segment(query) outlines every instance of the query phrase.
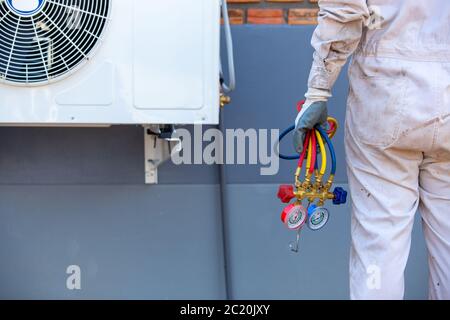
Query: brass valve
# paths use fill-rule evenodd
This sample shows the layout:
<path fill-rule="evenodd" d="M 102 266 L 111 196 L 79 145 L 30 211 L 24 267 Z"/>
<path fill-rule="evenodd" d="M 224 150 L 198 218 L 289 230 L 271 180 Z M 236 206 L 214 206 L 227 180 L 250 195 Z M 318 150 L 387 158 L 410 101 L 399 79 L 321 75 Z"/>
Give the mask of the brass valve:
<path fill-rule="evenodd" d="M 220 104 L 221 108 L 223 108 L 227 105 L 231 103 L 231 97 L 227 96 L 228 95 L 221 94 L 220 97 Z"/>

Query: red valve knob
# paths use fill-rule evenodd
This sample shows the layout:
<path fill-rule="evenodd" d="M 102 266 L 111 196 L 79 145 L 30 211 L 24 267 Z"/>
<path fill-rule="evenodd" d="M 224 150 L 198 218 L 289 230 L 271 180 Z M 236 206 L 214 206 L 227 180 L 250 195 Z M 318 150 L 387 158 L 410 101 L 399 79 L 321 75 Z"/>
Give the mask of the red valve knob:
<path fill-rule="evenodd" d="M 298 102 L 297 106 L 297 110 L 299 113 L 302 109 L 306 101 L 304 100 L 302 100 Z"/>
<path fill-rule="evenodd" d="M 294 187 L 291 185 L 281 185 L 279 188 L 277 196 L 283 203 L 289 203 L 295 196 L 294 191 Z"/>

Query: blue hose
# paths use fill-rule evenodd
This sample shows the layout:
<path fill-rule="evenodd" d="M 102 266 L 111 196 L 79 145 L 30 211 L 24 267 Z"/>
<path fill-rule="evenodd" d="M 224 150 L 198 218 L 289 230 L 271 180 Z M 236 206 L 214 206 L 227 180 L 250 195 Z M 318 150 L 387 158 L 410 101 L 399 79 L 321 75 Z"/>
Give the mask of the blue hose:
<path fill-rule="evenodd" d="M 278 141 L 278 147 L 282 139 L 291 132 L 294 131 L 295 127 L 295 125 L 292 125 L 292 126 L 283 131 L 280 135 Z M 279 157 L 284 160 L 296 160 L 300 158 L 300 155 L 293 155 L 289 156 L 279 153 Z"/>
<path fill-rule="evenodd" d="M 319 125 L 315 127 L 318 130 L 322 137 L 326 142 L 328 146 L 331 156 L 332 161 L 332 165 L 331 174 L 334 175 L 336 174 L 336 169 L 337 165 L 336 156 L 335 150 L 330 138 L 323 128 Z"/>

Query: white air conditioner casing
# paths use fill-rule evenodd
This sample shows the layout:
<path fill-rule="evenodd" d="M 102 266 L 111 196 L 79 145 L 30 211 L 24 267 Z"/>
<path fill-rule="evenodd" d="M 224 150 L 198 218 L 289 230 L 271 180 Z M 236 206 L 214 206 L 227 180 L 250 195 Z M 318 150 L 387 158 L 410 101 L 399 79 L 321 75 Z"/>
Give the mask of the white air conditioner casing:
<path fill-rule="evenodd" d="M 2 9 L 0 19 L 0 59 L 4 61 L 0 74 L 0 125 L 37 125 L 41 126 L 68 125 L 72 126 L 130 124 L 218 124 L 220 92 L 219 87 L 220 60 L 219 56 L 220 38 L 220 0 L 110 0 L 105 25 L 101 34 L 93 35 L 92 29 L 78 30 L 79 35 L 98 38 L 98 43 L 88 52 L 79 51 L 86 57 L 80 63 L 60 76 L 47 75 L 44 81 L 29 81 L 35 70 L 50 72 L 50 68 L 65 58 L 57 56 L 57 48 L 63 44 L 69 47 L 76 42 L 71 36 L 74 26 L 65 21 L 51 18 L 52 6 L 58 6 L 62 12 L 78 12 L 75 18 L 72 13 L 71 19 L 94 19 L 95 15 L 77 7 L 70 9 L 73 3 L 92 3 L 94 9 L 96 0 L 15 0 L 22 3 L 29 2 L 24 10 L 40 10 L 36 13 L 14 12 L 14 0 L 1 0 L 0 5 Z M 41 62 L 37 60 L 36 65 L 16 66 L 27 46 L 27 40 L 39 49 Z M 34 37 L 15 28 L 14 21 L 27 24 L 30 33 L 36 25 L 40 28 Z M 62 36 L 60 40 L 47 39 L 44 34 L 51 31 Z M 15 82 L 12 77 L 15 72 L 21 72 L 24 80 Z M 2 39 L 14 43 L 9 52 Z"/>

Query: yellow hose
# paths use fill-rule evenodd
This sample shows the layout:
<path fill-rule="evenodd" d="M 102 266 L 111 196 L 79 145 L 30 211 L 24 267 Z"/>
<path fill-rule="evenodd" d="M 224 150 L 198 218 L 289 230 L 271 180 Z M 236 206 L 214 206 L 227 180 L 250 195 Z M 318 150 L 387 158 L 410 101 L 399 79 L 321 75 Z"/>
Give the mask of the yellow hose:
<path fill-rule="evenodd" d="M 328 122 L 330 122 L 334 124 L 334 130 L 329 134 L 329 138 L 332 139 L 335 135 L 337 131 L 339 126 L 338 122 L 335 118 L 329 117 L 328 118 Z"/>
<path fill-rule="evenodd" d="M 321 155 L 321 164 L 320 175 L 322 176 L 326 173 L 327 163 L 327 157 L 326 150 L 323 139 L 319 131 L 318 130 L 314 130 L 319 144 Z"/>

